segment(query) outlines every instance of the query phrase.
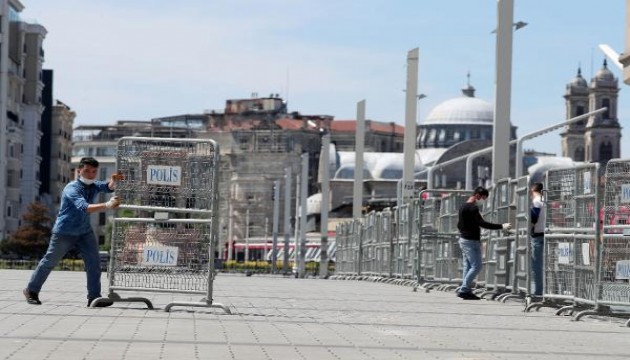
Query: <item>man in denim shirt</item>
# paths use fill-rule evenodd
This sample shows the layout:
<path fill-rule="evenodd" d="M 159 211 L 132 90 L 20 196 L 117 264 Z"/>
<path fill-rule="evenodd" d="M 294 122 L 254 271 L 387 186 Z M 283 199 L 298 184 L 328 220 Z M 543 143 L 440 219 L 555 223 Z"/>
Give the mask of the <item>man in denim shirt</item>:
<path fill-rule="evenodd" d="M 52 231 L 50 242 L 46 253 L 39 263 L 23 293 L 29 304 L 40 305 L 39 292 L 50 273 L 67 252 L 77 247 L 82 257 L 87 275 L 88 307 L 94 299 L 101 297 L 101 275 L 98 243 L 90 223 L 90 213 L 117 208 L 121 202 L 115 195 L 106 202 L 93 204 L 97 194 L 101 192 L 110 193 L 114 191 L 116 181 L 123 180 L 123 176 L 118 173 L 113 174 L 109 182 L 95 180 L 99 164 L 97 160 L 91 157 L 85 157 L 80 160 L 78 167 L 78 179 L 67 184 L 63 191 L 60 209 Z M 98 302 L 98 307 L 111 306 L 111 300 L 107 300 Z"/>

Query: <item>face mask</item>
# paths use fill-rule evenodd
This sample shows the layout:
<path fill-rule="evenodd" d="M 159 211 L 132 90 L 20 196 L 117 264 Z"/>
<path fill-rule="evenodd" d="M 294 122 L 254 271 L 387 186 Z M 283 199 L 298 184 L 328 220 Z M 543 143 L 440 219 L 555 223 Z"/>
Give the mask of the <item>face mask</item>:
<path fill-rule="evenodd" d="M 80 176 L 79 179 L 82 183 L 86 185 L 90 185 L 94 183 L 95 181 L 95 179 L 87 179 L 83 177 Z"/>
<path fill-rule="evenodd" d="M 487 200 L 479 199 L 481 200 L 476 200 L 475 204 L 479 207 L 481 208 L 485 205 L 486 201 Z"/>

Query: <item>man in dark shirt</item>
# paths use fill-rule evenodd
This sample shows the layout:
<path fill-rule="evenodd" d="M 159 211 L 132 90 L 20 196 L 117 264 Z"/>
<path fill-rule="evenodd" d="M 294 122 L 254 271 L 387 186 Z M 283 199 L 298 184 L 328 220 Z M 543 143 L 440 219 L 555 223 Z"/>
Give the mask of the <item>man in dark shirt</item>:
<path fill-rule="evenodd" d="M 543 183 L 534 183 L 531 189 L 532 205 L 530 212 L 530 218 L 532 226 L 531 233 L 531 250 L 532 267 L 534 278 L 535 287 L 533 296 L 543 296 L 543 267 L 544 245 L 545 218 L 544 203 L 542 197 Z"/>
<path fill-rule="evenodd" d="M 512 225 L 508 223 L 500 224 L 496 224 L 487 222 L 481 217 L 480 209 L 490 193 L 483 187 L 477 187 L 474 191 L 473 195 L 463 204 L 459 211 L 459 216 L 458 227 L 460 234 L 459 244 L 463 255 L 463 281 L 462 285 L 458 291 L 457 296 L 466 300 L 477 300 L 481 299 L 472 292 L 472 284 L 482 267 L 482 259 L 480 238 L 481 232 L 480 228 L 500 230 L 499 229 L 510 230 Z"/>

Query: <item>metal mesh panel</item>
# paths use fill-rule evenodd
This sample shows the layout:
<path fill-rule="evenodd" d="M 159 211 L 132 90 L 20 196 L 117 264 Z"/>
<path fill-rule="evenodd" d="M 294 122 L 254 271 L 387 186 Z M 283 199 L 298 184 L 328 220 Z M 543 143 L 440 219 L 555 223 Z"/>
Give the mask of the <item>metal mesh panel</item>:
<path fill-rule="evenodd" d="M 570 300 L 576 303 L 594 304 L 597 294 L 597 239 L 599 232 L 597 225 L 600 201 L 598 179 L 599 168 L 598 164 L 591 164 L 568 169 L 552 170 L 546 173 L 546 189 L 545 193 L 546 211 L 546 227 L 544 261 L 545 259 L 544 297 L 551 298 Z"/>
<path fill-rule="evenodd" d="M 122 219 L 116 222 L 113 242 L 115 250 L 112 265 L 115 275 L 112 282 L 114 287 L 191 291 L 203 292 L 207 290 L 209 272 L 208 267 L 208 249 L 212 230 L 209 223 L 195 224 L 181 224 L 126 222 Z M 165 248 L 178 248 L 177 266 L 170 267 L 143 264 L 145 251 L 147 247 Z M 172 253 L 161 253 L 158 261 L 167 262 Z"/>
<path fill-rule="evenodd" d="M 419 271 L 418 282 L 429 281 L 435 280 L 435 255 L 437 247 L 437 235 L 439 214 L 441 203 L 441 199 L 437 198 L 428 198 L 422 202 L 419 217 L 420 228 L 419 231 L 420 250 L 419 259 L 420 263 L 417 267 Z"/>
<path fill-rule="evenodd" d="M 574 193 L 576 186 L 576 176 L 575 169 L 567 169 L 555 170 L 547 172 L 545 191 L 547 213 L 546 222 L 546 227 L 550 230 L 557 232 L 563 231 L 568 232 L 575 230 L 575 212 Z"/>
<path fill-rule="evenodd" d="M 497 256 L 496 252 L 497 242 L 496 237 L 490 231 L 486 230 L 481 232 L 482 260 L 483 268 L 481 272 L 484 275 L 478 276 L 477 284 L 482 284 L 487 289 L 496 289 L 496 280 L 495 276 L 497 265 Z M 492 186 L 489 190 L 489 197 L 481 210 L 483 218 L 487 221 L 493 222 L 496 215 L 495 209 L 498 195 Z"/>
<path fill-rule="evenodd" d="M 435 276 L 437 281 L 448 283 L 457 282 L 461 280 L 462 268 L 462 257 L 461 250 L 458 243 L 459 233 L 457 226 L 459 215 L 459 209 L 467 199 L 466 195 L 459 193 L 451 193 L 443 197 L 441 202 L 439 222 L 438 227 L 439 231 L 436 237 L 436 242 L 437 250 L 435 256 L 436 272 Z"/>
<path fill-rule="evenodd" d="M 399 277 L 404 277 L 408 272 L 408 252 L 409 242 L 410 226 L 409 217 L 410 213 L 408 204 L 404 204 L 394 211 L 395 217 L 395 224 L 397 231 L 397 236 L 394 240 L 393 247 L 394 258 L 393 269 L 393 275 Z"/>
<path fill-rule="evenodd" d="M 392 276 L 393 258 L 393 249 L 392 245 L 393 237 L 393 214 L 390 210 L 386 210 L 381 213 L 380 230 L 380 243 L 379 247 L 383 255 L 382 257 L 380 273 L 384 276 Z"/>
<path fill-rule="evenodd" d="M 148 138 L 121 138 L 118 144 L 118 168 L 126 178 L 117 185 L 116 195 L 123 199 L 123 203 L 114 220 L 112 234 L 112 262 L 110 268 L 110 289 L 125 289 L 129 288 L 178 292 L 209 292 L 212 272 L 217 230 L 216 220 L 218 172 L 218 149 L 212 140 L 195 140 Z"/>
<path fill-rule="evenodd" d="M 575 271 L 574 241 L 575 225 L 575 216 L 576 212 L 575 205 L 576 173 L 574 168 L 547 171 L 546 176 L 545 194 L 546 206 L 546 226 L 549 232 L 545 235 L 544 252 L 544 297 L 549 298 L 572 300 L 575 294 Z"/>
<path fill-rule="evenodd" d="M 510 284 L 510 273 L 513 267 L 513 254 L 511 250 L 514 242 L 514 236 L 509 236 L 504 232 L 490 231 L 490 240 L 494 249 L 493 260 L 495 261 L 494 280 L 495 290 L 501 292 L 506 291 Z M 513 212 L 511 201 L 515 187 L 511 183 L 507 178 L 503 180 L 498 181 L 494 189 L 493 206 L 494 206 L 493 217 L 495 223 L 504 223 L 508 222 L 513 223 L 511 219 Z"/>
<path fill-rule="evenodd" d="M 211 209 L 216 195 L 216 179 L 218 167 L 216 148 L 213 142 L 189 141 L 170 139 L 155 139 L 139 140 L 135 138 L 123 138 L 119 141 L 117 154 L 119 171 L 125 176 L 125 180 L 117 184 L 116 195 L 121 197 L 125 205 L 160 207 L 207 210 Z M 181 175 L 168 171 L 168 168 L 177 168 L 181 166 Z M 173 184 L 180 180 L 180 185 L 168 185 L 169 181 Z"/>
<path fill-rule="evenodd" d="M 574 238 L 573 234 L 548 234 L 545 236 L 544 265 L 544 297 L 550 297 L 572 299 L 575 293 L 574 286 Z"/>
<path fill-rule="evenodd" d="M 597 266 L 598 240 L 600 231 L 598 221 L 599 217 L 600 203 L 598 173 L 599 175 L 599 164 L 592 164 L 576 168 L 575 213 L 575 223 L 579 230 L 575 232 L 574 242 L 575 250 L 575 302 L 594 304 L 597 299 Z"/>
<path fill-rule="evenodd" d="M 600 303 L 605 304 L 630 306 L 630 181 L 630 160 L 611 160 L 607 165 L 605 182 L 603 229 L 601 256 L 600 282 L 601 286 Z"/>
<path fill-rule="evenodd" d="M 362 248 L 363 248 L 362 255 L 362 273 L 367 274 L 378 274 L 375 263 L 376 259 L 376 213 L 373 211 L 365 216 L 364 221 L 364 236 Z"/>

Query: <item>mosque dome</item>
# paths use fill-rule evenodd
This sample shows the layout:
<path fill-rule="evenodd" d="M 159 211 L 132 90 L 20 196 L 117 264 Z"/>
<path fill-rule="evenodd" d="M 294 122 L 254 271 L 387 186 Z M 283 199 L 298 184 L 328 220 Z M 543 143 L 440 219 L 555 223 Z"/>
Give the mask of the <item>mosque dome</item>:
<path fill-rule="evenodd" d="M 464 96 L 448 100 L 443 102 L 437 106 L 430 112 L 423 125 L 493 125 L 493 119 L 494 109 L 492 104 L 484 100 L 474 97 L 474 88 L 469 87 L 463 90 Z"/>

